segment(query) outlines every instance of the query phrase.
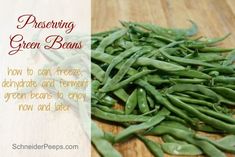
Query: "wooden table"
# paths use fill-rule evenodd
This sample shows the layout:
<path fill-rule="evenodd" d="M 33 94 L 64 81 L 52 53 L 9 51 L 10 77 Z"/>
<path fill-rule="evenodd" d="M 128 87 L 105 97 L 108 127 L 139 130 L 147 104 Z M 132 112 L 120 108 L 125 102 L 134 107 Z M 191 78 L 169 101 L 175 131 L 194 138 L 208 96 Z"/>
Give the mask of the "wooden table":
<path fill-rule="evenodd" d="M 232 34 L 223 44 L 222 46 L 234 47 L 235 39 L 235 0 L 92 0 L 92 32 L 97 32 L 107 30 L 116 26 L 120 26 L 119 20 L 127 21 L 131 21 L 148 22 L 157 24 L 163 26 L 173 27 L 177 27 L 181 28 L 191 26 L 187 19 L 191 19 L 197 23 L 199 27 L 199 34 L 210 37 L 215 37 L 222 36 L 230 31 Z M 153 157 L 141 142 L 137 140 L 132 140 L 127 142 L 115 145 L 116 149 L 122 153 L 124 157 Z M 104 130 L 109 131 L 116 133 L 120 131 L 120 128 L 114 126 L 98 123 Z M 92 151 L 92 157 L 97 157 L 99 156 L 93 148 Z M 153 139 L 159 142 L 162 141 L 159 139 Z M 228 153 L 228 157 L 235 156 L 235 155 L 229 155 Z M 170 155 L 165 155 L 167 157 Z"/>

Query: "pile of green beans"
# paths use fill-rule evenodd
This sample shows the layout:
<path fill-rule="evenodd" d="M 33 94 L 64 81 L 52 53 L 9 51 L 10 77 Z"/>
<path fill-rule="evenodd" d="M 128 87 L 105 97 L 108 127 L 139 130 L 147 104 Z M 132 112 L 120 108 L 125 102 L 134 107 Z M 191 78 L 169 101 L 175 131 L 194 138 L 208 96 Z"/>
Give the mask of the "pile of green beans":
<path fill-rule="evenodd" d="M 117 126 L 123 127 L 123 130 L 116 134 L 103 131 L 92 121 L 92 142 L 102 157 L 118 157 L 123 156 L 111 146 L 117 143 L 126 141 L 132 138 L 136 138 L 143 142 L 152 154 L 156 157 L 163 157 L 165 153 L 173 155 L 199 155 L 203 154 L 212 157 L 221 157 L 226 156 L 225 153 L 235 153 L 235 121 L 233 107 L 235 104 L 235 68 L 234 64 L 235 58 L 235 50 L 232 48 L 222 48 L 217 45 L 231 34 L 218 38 L 213 38 L 197 37 L 198 26 L 191 20 L 192 27 L 186 29 L 164 28 L 153 24 L 134 22 L 121 22 L 122 27 L 105 32 L 96 33 L 92 35 L 91 43 L 91 55 L 92 63 L 91 67 L 92 79 L 92 86 L 91 113 L 93 119 Z M 220 134 L 222 139 L 216 140 L 211 139 L 206 136 L 211 134 Z M 157 143 L 148 136 L 156 136 L 163 139 L 163 143 Z M 198 131 L 208 133 L 202 135 Z"/>

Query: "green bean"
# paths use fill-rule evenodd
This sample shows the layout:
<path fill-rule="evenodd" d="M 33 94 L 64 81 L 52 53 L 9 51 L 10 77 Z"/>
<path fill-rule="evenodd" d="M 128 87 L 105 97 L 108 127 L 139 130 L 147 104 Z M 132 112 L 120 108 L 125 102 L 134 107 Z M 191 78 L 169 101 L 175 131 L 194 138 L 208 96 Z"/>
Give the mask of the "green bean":
<path fill-rule="evenodd" d="M 163 143 L 162 146 L 163 151 L 169 154 L 174 155 L 200 155 L 204 153 L 197 147 L 191 144 L 186 144 L 170 143 Z"/>
<path fill-rule="evenodd" d="M 141 78 L 146 75 L 155 71 L 156 70 L 144 70 L 140 72 L 134 75 L 133 75 L 127 79 L 120 82 L 111 86 L 104 86 L 107 88 L 103 88 L 99 91 L 103 92 L 107 92 L 116 90 L 123 87 L 124 86 L 136 80 Z"/>
<path fill-rule="evenodd" d="M 117 102 L 116 100 L 111 97 L 107 95 L 105 96 L 97 101 L 100 101 L 98 102 L 106 106 L 110 106 L 110 107 L 114 106 Z"/>
<path fill-rule="evenodd" d="M 174 95 L 174 96 L 184 102 L 188 103 L 192 103 L 193 104 L 206 106 L 212 108 L 216 107 L 215 106 L 214 104 L 203 100 L 196 99 L 189 97 L 178 96 Z"/>
<path fill-rule="evenodd" d="M 232 51 L 227 55 L 225 60 L 223 61 L 222 65 L 227 66 L 232 65 L 234 63 L 235 59 L 235 50 Z"/>
<path fill-rule="evenodd" d="M 200 112 L 192 107 L 188 105 L 171 95 L 167 94 L 167 96 L 173 103 L 179 107 L 184 109 L 190 113 L 196 116 L 202 121 L 220 130 L 221 130 L 221 129 L 233 134 L 235 133 L 235 125 L 230 124 L 226 123 L 223 122 L 219 120 L 208 116 Z"/>
<path fill-rule="evenodd" d="M 216 53 L 229 52 L 234 50 L 234 48 L 227 48 L 213 47 L 207 47 L 200 49 L 200 52 L 211 52 Z"/>
<path fill-rule="evenodd" d="M 180 109 L 169 103 L 166 105 L 166 107 L 167 109 L 171 111 L 171 112 L 175 114 L 186 121 L 193 125 L 196 125 L 196 123 L 193 119 Z"/>
<path fill-rule="evenodd" d="M 125 75 L 128 71 L 131 66 L 136 60 L 138 58 L 144 53 L 146 52 L 143 51 L 138 51 L 137 53 L 132 56 L 124 62 L 120 68 L 120 69 L 117 73 L 111 80 L 107 81 L 107 83 L 99 90 L 102 92 L 110 91 L 108 89 L 112 86 L 120 81 Z"/>
<path fill-rule="evenodd" d="M 204 72 L 212 71 L 216 71 L 224 74 L 234 74 L 235 72 L 233 69 L 234 68 L 229 67 L 221 66 L 219 67 L 212 68 L 208 68 L 201 70 Z"/>
<path fill-rule="evenodd" d="M 98 81 L 103 81 L 104 75 L 105 73 L 97 64 L 91 63 L 91 67 L 92 71 L 91 69 L 91 74 L 96 77 L 96 79 L 100 80 Z"/>
<path fill-rule="evenodd" d="M 153 86 L 149 85 L 147 82 L 140 80 L 139 79 L 136 83 L 144 88 L 150 93 L 152 94 L 156 101 L 157 101 L 163 105 L 169 110 L 172 112 L 173 112 L 184 119 L 193 124 L 195 124 L 195 122 L 187 115 L 179 109 L 174 106 L 166 99 L 162 97 L 160 93 L 156 90 L 155 90 Z"/>
<path fill-rule="evenodd" d="M 182 124 L 187 125 L 187 124 L 186 120 L 183 119 L 176 116 L 174 116 L 168 115 L 170 116 L 166 116 L 166 120 L 170 120 L 181 123 Z M 191 120 L 190 119 L 190 121 L 191 121 Z"/>
<path fill-rule="evenodd" d="M 151 59 L 144 57 L 139 57 L 136 61 L 135 65 L 145 65 L 152 66 L 156 68 L 161 70 L 175 72 L 173 71 L 183 70 L 184 68 L 184 67 L 169 63 L 161 61 Z M 114 57 L 108 54 L 103 54 L 95 52 L 92 52 L 91 55 L 92 58 L 103 62 L 110 63 Z M 204 77 L 208 78 L 209 77 L 210 79 L 210 76 L 206 75 L 206 74 L 200 77 L 206 78 Z M 120 64 L 119 65 L 118 63 L 117 68 L 120 68 Z M 198 74 L 199 73 L 201 74 L 201 72 L 200 72 L 194 72 Z M 187 72 L 191 73 L 191 71 L 189 71 Z M 131 71 L 133 71 L 132 69 Z M 186 73 L 185 75 L 187 75 Z M 191 76 L 190 74 L 189 76 Z"/>
<path fill-rule="evenodd" d="M 158 49 L 157 50 L 150 53 L 149 57 L 153 58 L 159 56 L 160 54 L 160 50 L 163 50 L 171 48 L 184 42 L 185 41 L 175 41 L 173 40 L 172 42 Z"/>
<path fill-rule="evenodd" d="M 233 146 L 234 148 L 235 144 L 235 135 L 228 135 L 216 141 L 218 143 L 225 146 Z"/>
<path fill-rule="evenodd" d="M 101 85 L 99 81 L 97 80 L 93 80 L 91 85 L 92 89 L 91 96 L 93 103 L 97 104 L 95 103 L 97 103 L 99 98 L 96 94 L 95 92 L 97 92 L 100 85 Z"/>
<path fill-rule="evenodd" d="M 141 115 L 145 116 L 151 114 L 155 115 L 155 113 L 156 115 L 159 109 L 160 108 L 156 106 L 156 107 L 148 112 L 141 114 Z"/>
<path fill-rule="evenodd" d="M 231 34 L 232 33 L 228 33 L 222 37 L 218 38 L 216 38 L 208 39 L 206 42 L 207 45 L 212 45 L 222 41 L 229 37 Z"/>
<path fill-rule="evenodd" d="M 235 124 L 235 119 L 227 115 L 213 111 L 209 109 L 206 109 L 202 107 L 196 106 L 192 106 L 201 112 L 212 117 L 219 119 L 228 123 L 230 123 Z"/>
<path fill-rule="evenodd" d="M 158 102 L 163 105 L 170 105 L 170 104 L 167 100 L 167 99 L 163 97 L 161 93 L 158 91 L 151 85 L 145 81 L 143 80 L 137 80 L 134 82 L 143 88 L 151 94 L 156 101 L 157 102 Z"/>
<path fill-rule="evenodd" d="M 93 80 L 91 85 L 92 87 L 92 92 L 95 91 L 97 91 L 101 84 L 98 80 Z"/>
<path fill-rule="evenodd" d="M 198 60 L 184 58 L 173 56 L 171 56 L 168 54 L 163 50 L 159 50 L 163 56 L 175 62 L 184 64 L 195 65 L 200 65 L 208 67 L 217 68 L 217 67 L 223 69 L 221 68 L 226 68 L 228 67 L 219 66 L 205 62 Z"/>
<path fill-rule="evenodd" d="M 190 132 L 188 132 L 184 130 L 178 129 L 171 126 L 163 125 L 158 125 L 158 126 L 152 129 L 149 133 L 149 134 L 160 135 L 168 134 L 179 139 L 187 141 L 187 142 L 197 146 L 207 155 L 210 157 L 225 157 L 225 155 L 218 149 L 214 146 L 208 142 L 207 141 L 199 140 L 193 138 L 194 134 Z"/>
<path fill-rule="evenodd" d="M 146 80 L 147 78 L 147 80 L 150 84 L 159 85 L 166 83 L 170 83 L 171 82 L 167 79 L 164 79 L 159 76 L 159 75 L 147 75 Z"/>
<path fill-rule="evenodd" d="M 112 147 L 112 145 L 106 140 L 105 140 L 104 136 L 104 132 L 99 128 L 97 126 L 94 122 L 91 122 L 91 139 L 92 143 L 96 146 L 96 148 L 99 152 L 100 153 L 101 153 L 103 157 L 122 157 L 122 155 Z"/>
<path fill-rule="evenodd" d="M 184 93 L 189 95 L 194 98 L 196 98 L 200 100 L 207 100 L 214 101 L 214 99 L 207 95 L 195 92 L 189 91 L 185 91 Z"/>
<path fill-rule="evenodd" d="M 132 113 L 132 112 L 135 108 L 137 105 L 137 89 L 135 89 L 131 94 L 127 100 L 125 107 L 125 114 L 129 114 Z"/>
<path fill-rule="evenodd" d="M 92 105 L 92 107 L 96 107 L 105 112 L 109 112 L 110 113 L 123 115 L 125 113 L 121 110 L 116 110 L 106 106 L 101 105 L 97 104 L 99 105 Z"/>
<path fill-rule="evenodd" d="M 121 67 L 120 69 L 115 76 L 111 79 L 113 81 L 109 82 L 111 86 L 112 85 L 114 84 L 112 83 L 116 83 L 120 81 L 128 71 L 131 66 L 142 53 L 140 52 L 138 53 L 137 53 L 132 56 L 125 62 L 124 63 Z"/>
<path fill-rule="evenodd" d="M 141 40 L 140 41 L 149 43 L 155 47 L 159 48 L 164 46 L 167 44 L 157 39 L 149 37 L 143 37 L 139 39 Z"/>
<path fill-rule="evenodd" d="M 230 101 L 230 100 L 218 94 L 219 102 L 217 103 L 224 105 L 234 106 L 235 104 L 235 102 L 234 101 Z"/>
<path fill-rule="evenodd" d="M 188 70 L 183 70 L 172 72 L 167 72 L 174 75 L 187 77 L 191 78 L 206 79 L 208 80 L 212 78 L 212 77 L 202 72 L 194 70 L 190 70 L 186 69 Z"/>
<path fill-rule="evenodd" d="M 185 93 L 175 93 L 176 96 L 180 96 L 184 97 L 191 98 L 191 96 Z"/>
<path fill-rule="evenodd" d="M 183 56 L 187 54 L 182 49 L 182 48 L 173 47 L 174 46 L 178 45 L 176 43 L 178 42 L 173 42 L 167 45 L 172 45 L 172 47 L 168 47 L 164 46 L 166 47 L 162 47 L 162 49 L 164 49 L 168 54 L 176 56 Z M 162 57 L 160 51 L 158 54 L 160 55 L 157 57 Z M 184 41 L 182 41 L 177 43 L 180 44 L 182 44 L 180 43 Z"/>
<path fill-rule="evenodd" d="M 225 84 L 221 84 L 219 83 L 216 85 L 221 86 L 232 89 L 233 90 L 235 90 L 235 85 Z"/>
<path fill-rule="evenodd" d="M 154 38 L 156 38 L 164 41 L 167 42 L 172 43 L 170 44 L 177 43 L 175 40 L 159 35 L 151 34 L 150 36 Z M 192 53 L 194 52 L 192 50 L 188 48 L 183 44 L 181 44 L 186 42 L 182 41 L 184 42 L 180 41 L 182 42 L 179 44 L 180 49 L 181 47 L 182 49 Z"/>
<path fill-rule="evenodd" d="M 106 53 L 110 54 L 114 54 L 119 53 L 123 51 L 123 48 L 119 48 L 107 47 L 106 49 Z"/>
<path fill-rule="evenodd" d="M 151 59 L 146 57 L 141 57 L 138 59 L 137 60 L 135 64 L 137 65 L 144 66 L 151 66 L 158 69 L 165 71 L 173 71 L 184 70 L 185 68 L 181 66 L 174 64 L 168 63 L 163 61 Z"/>
<path fill-rule="evenodd" d="M 222 130 L 219 130 L 204 123 L 200 123 L 200 121 L 196 127 L 195 125 L 195 130 L 200 131 L 201 131 L 209 133 L 219 134 L 223 134 L 226 132 Z"/>
<path fill-rule="evenodd" d="M 165 143 L 172 143 L 183 144 L 187 144 L 187 142 L 175 139 L 175 138 L 167 134 L 165 135 L 163 135 L 162 138 Z"/>
<path fill-rule="evenodd" d="M 170 43 L 176 41 L 174 40 L 169 38 L 158 34 L 149 33 L 149 37 L 158 39 L 163 42 Z"/>
<path fill-rule="evenodd" d="M 119 89 L 113 92 L 115 96 L 116 96 L 121 100 L 124 102 L 126 102 L 129 96 L 124 89 Z"/>
<path fill-rule="evenodd" d="M 112 107 L 113 106 L 117 103 L 117 101 L 108 95 L 104 94 L 106 93 L 101 93 L 97 91 L 98 92 L 94 93 L 94 89 L 91 94 L 92 96 L 92 100 L 94 104 L 98 103 L 98 102 L 103 105 L 110 106 Z M 122 93 L 121 94 L 118 90 L 117 92 L 113 93 L 120 97 Z"/>
<path fill-rule="evenodd" d="M 92 68 L 91 72 L 93 76 L 94 75 L 98 80 L 102 82 L 104 78 L 105 73 L 97 64 L 91 63 L 91 70 Z M 117 89 L 119 90 L 114 91 L 114 94 L 123 101 L 125 102 L 129 96 L 125 91 L 126 90 L 121 89 Z"/>
<path fill-rule="evenodd" d="M 235 153 L 235 147 L 221 144 L 217 142 L 206 137 L 204 137 L 199 135 L 194 136 L 198 139 L 206 141 L 212 144 L 221 150 L 232 153 Z"/>
<path fill-rule="evenodd" d="M 150 31 L 155 33 L 161 35 L 168 37 L 170 37 L 174 39 L 179 39 L 187 36 L 191 36 L 197 33 L 198 29 L 197 25 L 192 21 L 190 20 L 191 24 L 192 22 L 192 27 L 187 29 L 175 29 L 165 28 L 151 24 L 135 22 L 131 22 L 131 24 L 135 25 Z"/>
<path fill-rule="evenodd" d="M 207 47 L 215 44 L 224 40 L 232 34 L 230 33 L 226 34 L 225 36 L 218 38 L 214 38 L 201 41 L 194 41 L 188 43 L 190 44 L 186 44 L 186 46 L 192 48 L 196 48 Z"/>
<path fill-rule="evenodd" d="M 131 30 L 133 32 L 137 34 L 139 33 L 140 34 L 143 36 L 148 36 L 149 34 L 149 33 L 142 29 L 128 22 L 125 22 L 121 21 L 122 25 L 123 23 L 125 27 L 129 27 Z"/>
<path fill-rule="evenodd" d="M 224 97 L 229 99 L 230 100 L 231 100 L 235 102 L 235 91 L 231 89 L 224 87 L 211 87 L 211 89 L 215 91 L 217 93 L 218 93 Z"/>
<path fill-rule="evenodd" d="M 142 48 L 138 47 L 133 47 L 125 51 L 119 55 L 114 58 L 113 58 L 111 63 L 108 67 L 105 73 L 105 77 L 103 82 L 106 82 L 108 78 L 110 73 L 113 68 L 114 67 L 124 59 L 127 57 L 128 57 L 137 51 L 138 51 Z"/>
<path fill-rule="evenodd" d="M 198 84 L 203 83 L 207 81 L 204 79 L 182 79 L 184 78 L 178 79 L 171 78 L 169 79 L 171 82 L 178 83 L 186 83 L 195 84 L 193 83 Z"/>
<path fill-rule="evenodd" d="M 122 131 L 115 137 L 115 141 L 117 142 L 123 139 L 131 134 L 136 133 L 141 131 L 152 127 L 153 126 L 154 126 L 159 123 L 163 120 L 164 120 L 165 116 L 170 114 L 170 113 L 167 109 L 163 108 L 162 110 L 157 113 L 159 114 L 157 114 L 149 119 L 149 120 L 140 124 L 134 125 L 132 125 Z"/>
<path fill-rule="evenodd" d="M 215 77 L 214 80 L 215 83 L 220 83 L 231 84 L 235 84 L 235 77 L 220 76 L 219 76 L 217 77 Z"/>
<path fill-rule="evenodd" d="M 196 132 L 190 128 L 186 125 L 183 124 L 179 122 L 171 121 L 164 121 L 159 125 L 162 125 L 171 126 L 171 127 L 183 130 L 193 134 Z"/>
<path fill-rule="evenodd" d="M 132 41 L 128 41 L 123 38 L 118 39 L 115 43 L 115 46 L 118 46 L 122 48 L 122 49 L 126 49 L 126 50 L 131 48 L 134 47 L 135 47 L 135 45 Z"/>
<path fill-rule="evenodd" d="M 161 147 L 160 144 L 157 143 L 137 133 L 134 133 L 134 135 L 140 139 L 145 145 L 152 154 L 153 155 L 155 156 L 153 157 L 162 157 L 164 155 L 162 149 L 161 151 Z M 129 126 L 129 125 L 125 123 L 126 124 L 122 124 L 127 127 Z"/>
<path fill-rule="evenodd" d="M 137 91 L 137 95 L 138 105 L 140 112 L 143 113 L 149 112 L 149 107 L 147 102 L 147 98 L 145 90 L 141 88 L 140 87 Z"/>
<path fill-rule="evenodd" d="M 155 157 L 164 157 L 164 154 L 161 148 L 160 144 L 157 143 L 149 139 L 144 137 L 144 136 L 137 135 L 137 136 L 146 146 L 154 156 Z"/>
<path fill-rule="evenodd" d="M 197 53 L 199 54 L 192 58 L 195 59 L 200 60 L 206 62 L 214 62 L 221 61 L 225 60 L 225 57 L 221 55 L 214 53 Z"/>
<path fill-rule="evenodd" d="M 155 106 L 155 104 L 153 100 L 150 96 L 147 95 L 147 100 L 150 108 L 154 108 Z"/>
<path fill-rule="evenodd" d="M 105 139 L 111 143 L 112 144 L 116 143 L 115 142 L 114 139 L 114 135 L 110 132 L 108 132 L 104 131 L 104 139 Z"/>
<path fill-rule="evenodd" d="M 92 115 L 98 118 L 99 118 L 110 121 L 117 122 L 142 122 L 146 121 L 150 119 L 150 117 L 138 115 L 122 115 L 114 114 L 106 112 L 103 111 L 97 108 L 92 107 L 91 110 Z"/>
<path fill-rule="evenodd" d="M 191 91 L 194 92 L 199 92 L 213 99 L 215 100 L 213 101 L 218 101 L 219 99 L 216 93 L 211 90 L 205 86 L 201 85 L 189 84 L 177 84 L 171 87 L 167 90 L 168 93 L 179 92 Z"/>
<path fill-rule="evenodd" d="M 123 29 L 119 30 L 110 34 L 101 41 L 99 46 L 96 48 L 96 52 L 104 53 L 106 47 L 113 43 L 113 42 L 121 37 L 125 34 L 126 34 L 127 30 L 126 29 Z"/>
<path fill-rule="evenodd" d="M 104 98 L 104 97 L 108 97 L 106 98 L 107 101 L 111 101 L 115 103 L 116 101 L 109 96 L 108 96 L 104 93 L 101 93 L 98 91 L 100 86 L 101 86 L 101 83 L 97 80 L 93 80 L 92 83 L 92 93 L 91 93 L 94 98 L 97 98 L 97 100 L 100 100 Z"/>
<path fill-rule="evenodd" d="M 215 77 L 220 75 L 221 74 L 217 71 L 210 71 L 209 74 L 210 76 Z M 213 78 L 211 81 L 211 85 L 214 85 Z M 204 69 L 203 71 L 205 71 Z"/>

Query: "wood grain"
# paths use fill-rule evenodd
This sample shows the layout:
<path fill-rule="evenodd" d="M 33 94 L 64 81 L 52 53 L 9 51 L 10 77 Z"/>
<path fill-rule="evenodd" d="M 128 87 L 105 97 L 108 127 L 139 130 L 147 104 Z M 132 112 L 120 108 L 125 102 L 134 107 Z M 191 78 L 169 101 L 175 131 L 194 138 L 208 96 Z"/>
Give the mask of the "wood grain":
<path fill-rule="evenodd" d="M 97 32 L 106 30 L 110 29 L 114 27 L 120 26 L 119 20 L 128 21 L 134 21 L 155 23 L 156 24 L 167 27 L 187 27 L 191 24 L 186 19 L 191 19 L 197 23 L 199 27 L 199 34 L 205 36 L 212 37 L 216 37 L 221 36 L 231 31 L 232 35 L 221 45 L 227 47 L 234 47 L 235 37 L 235 0 L 92 0 L 92 32 Z M 127 142 L 115 145 L 116 148 L 122 153 L 124 157 L 153 157 L 141 142 L 137 140 L 132 140 Z M 108 131 L 115 133 L 119 132 L 121 128 L 115 126 L 102 123 L 99 123 L 99 126 Z M 99 156 L 93 147 L 92 152 L 92 157 L 99 157 Z M 154 138 L 154 140 L 160 142 L 160 139 Z M 229 154 L 226 156 L 231 157 L 235 155 L 233 155 Z M 169 157 L 169 154 L 164 156 Z"/>

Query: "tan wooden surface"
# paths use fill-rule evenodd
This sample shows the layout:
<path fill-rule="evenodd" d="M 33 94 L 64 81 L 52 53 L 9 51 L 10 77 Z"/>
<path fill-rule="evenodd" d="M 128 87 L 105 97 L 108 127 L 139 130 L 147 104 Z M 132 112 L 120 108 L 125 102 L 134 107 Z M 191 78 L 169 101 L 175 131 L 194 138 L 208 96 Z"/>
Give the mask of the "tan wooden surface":
<path fill-rule="evenodd" d="M 231 31 L 232 35 L 221 45 L 226 46 L 235 47 L 235 0 L 92 0 L 92 32 L 97 32 L 106 30 L 120 25 L 118 20 L 131 21 L 148 22 L 158 24 L 162 26 L 177 27 L 187 27 L 190 25 L 187 19 L 190 19 L 194 21 L 198 24 L 200 32 L 199 34 L 210 37 L 216 37 L 221 36 Z M 153 157 L 141 142 L 137 140 L 132 140 L 127 142 L 115 145 L 116 148 L 122 153 L 124 157 Z M 120 131 L 120 128 L 110 125 L 104 124 L 98 123 L 104 130 L 109 131 L 116 133 Z M 98 155 L 93 147 L 92 152 L 92 157 L 98 157 Z M 229 155 L 228 153 L 228 157 L 235 156 L 235 155 Z M 157 141 L 162 141 L 159 139 L 153 139 Z M 170 155 L 164 155 L 167 157 Z"/>

